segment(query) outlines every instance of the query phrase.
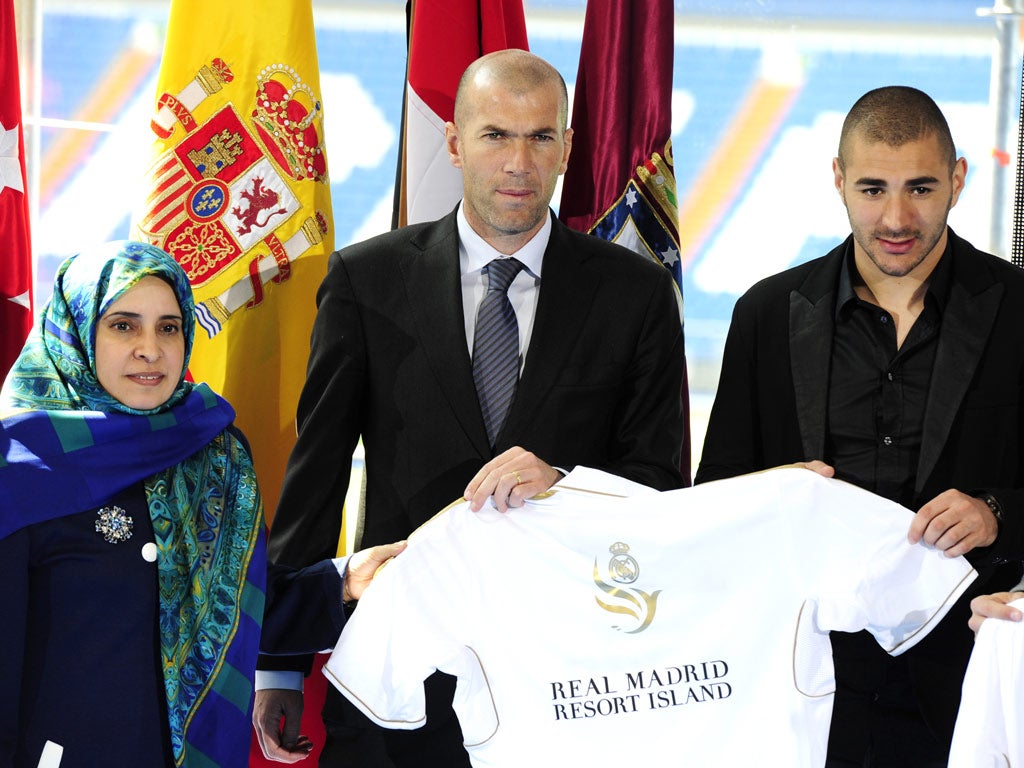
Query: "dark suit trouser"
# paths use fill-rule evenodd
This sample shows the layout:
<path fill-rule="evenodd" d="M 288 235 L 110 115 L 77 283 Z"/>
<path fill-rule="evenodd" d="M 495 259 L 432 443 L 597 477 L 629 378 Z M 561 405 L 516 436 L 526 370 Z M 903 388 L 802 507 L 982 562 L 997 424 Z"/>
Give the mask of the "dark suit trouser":
<path fill-rule="evenodd" d="M 427 723 L 422 728 L 411 730 L 382 729 L 368 719 L 335 689 L 329 686 L 322 714 L 327 734 L 319 765 L 323 768 L 470 768 L 469 758 L 463 746 L 462 732 L 452 706 L 456 679 L 450 675 L 436 673 L 425 681 Z"/>
<path fill-rule="evenodd" d="M 826 768 L 945 768 L 948 759 L 949 741 L 943 734 L 952 730 L 951 723 L 929 723 L 917 703 L 919 694 L 915 689 L 906 656 L 889 657 L 866 631 L 853 634 L 833 632 L 831 636 L 837 684 L 830 730 Z"/>

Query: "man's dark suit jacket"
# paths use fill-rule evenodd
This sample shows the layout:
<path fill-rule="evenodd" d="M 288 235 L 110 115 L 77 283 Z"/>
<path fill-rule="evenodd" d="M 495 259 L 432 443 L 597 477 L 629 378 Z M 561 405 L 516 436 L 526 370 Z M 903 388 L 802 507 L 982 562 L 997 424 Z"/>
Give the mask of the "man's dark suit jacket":
<path fill-rule="evenodd" d="M 517 444 L 552 465 L 566 470 L 578 465 L 597 467 L 662 490 L 681 487 L 680 456 L 685 426 L 680 397 L 684 363 L 682 331 L 670 272 L 624 248 L 570 230 L 555 218 L 543 261 L 540 291 L 530 342 L 514 402 L 493 451 L 489 445 L 475 389 L 465 327 L 455 212 L 439 221 L 399 229 L 334 253 L 319 294 L 306 382 L 298 407 L 298 440 L 292 453 L 271 531 L 268 553 L 274 562 L 301 567 L 335 554 L 353 451 L 361 435 L 365 452 L 365 513 L 356 543 L 362 547 L 400 540 L 462 494 L 475 473 L 494 456 Z M 417 765 L 432 765 L 425 754 Z"/>
<path fill-rule="evenodd" d="M 679 318 L 669 271 L 621 247 L 572 231 L 555 219 L 543 263 L 540 291 L 529 348 L 514 401 L 494 450 L 490 449 L 474 386 L 463 313 L 455 213 L 439 221 L 400 229 L 334 253 L 320 291 L 306 382 L 298 407 L 298 441 L 292 454 L 270 536 L 271 560 L 300 567 L 334 555 L 349 478 L 350 457 L 361 434 L 366 463 L 365 518 L 359 547 L 400 540 L 462 494 L 469 481 L 484 463 L 511 446 L 521 445 L 552 465 L 568 469 L 578 465 L 597 467 L 662 490 L 682 487 L 679 463 L 683 432 L 680 395 L 684 358 Z"/>
<path fill-rule="evenodd" d="M 910 653 L 908 661 L 925 718 L 949 740 L 958 705 L 960 684 L 974 638 L 967 626 L 971 596 L 1004 589 L 1016 583 L 1024 550 L 1024 271 L 1001 259 L 979 251 L 949 230 L 949 245 L 944 257 L 952 260 L 950 295 L 943 316 L 928 398 L 916 482 L 915 510 L 950 487 L 967 493 L 989 491 L 1001 502 L 1006 517 L 995 544 L 967 556 L 980 572 L 975 584 L 936 630 Z M 798 461 L 826 460 L 827 398 L 838 274 L 852 237 L 825 256 L 758 282 L 737 302 L 725 347 L 721 377 L 695 482 L 705 482 Z"/>

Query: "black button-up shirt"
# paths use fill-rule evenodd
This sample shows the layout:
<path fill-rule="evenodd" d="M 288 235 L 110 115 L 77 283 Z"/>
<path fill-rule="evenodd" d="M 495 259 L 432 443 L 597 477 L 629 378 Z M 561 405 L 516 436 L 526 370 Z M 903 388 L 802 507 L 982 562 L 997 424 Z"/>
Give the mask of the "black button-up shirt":
<path fill-rule="evenodd" d="M 894 319 L 887 311 L 858 297 L 853 287 L 862 280 L 857 272 L 851 246 L 845 257 L 838 286 L 829 388 L 826 460 L 836 468 L 836 476 L 916 510 L 923 502 L 913 496 L 923 428 L 925 409 L 943 310 L 948 299 L 950 259 L 945 253 L 931 274 L 923 309 L 898 349 Z"/>

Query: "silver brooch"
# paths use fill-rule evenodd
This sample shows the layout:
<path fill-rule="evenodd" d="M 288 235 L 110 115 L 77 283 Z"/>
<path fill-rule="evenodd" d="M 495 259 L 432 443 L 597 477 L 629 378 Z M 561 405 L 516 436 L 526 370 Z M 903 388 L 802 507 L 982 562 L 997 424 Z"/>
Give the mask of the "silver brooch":
<path fill-rule="evenodd" d="M 95 527 L 96 532 L 100 533 L 108 543 L 123 543 L 132 537 L 133 519 L 125 510 L 117 506 L 110 506 L 99 509 Z"/>

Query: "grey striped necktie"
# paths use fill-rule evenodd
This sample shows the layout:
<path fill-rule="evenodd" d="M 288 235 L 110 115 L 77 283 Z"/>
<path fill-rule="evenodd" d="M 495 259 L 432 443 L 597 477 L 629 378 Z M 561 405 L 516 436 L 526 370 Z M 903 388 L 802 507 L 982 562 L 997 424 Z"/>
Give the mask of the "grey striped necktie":
<path fill-rule="evenodd" d="M 517 319 L 507 294 L 509 286 L 524 265 L 514 258 L 492 260 L 484 269 L 488 277 L 487 291 L 479 305 L 474 336 L 473 361 L 473 375 L 490 445 L 493 447 L 506 418 L 508 410 L 515 393 L 519 371 L 519 337 Z"/>

